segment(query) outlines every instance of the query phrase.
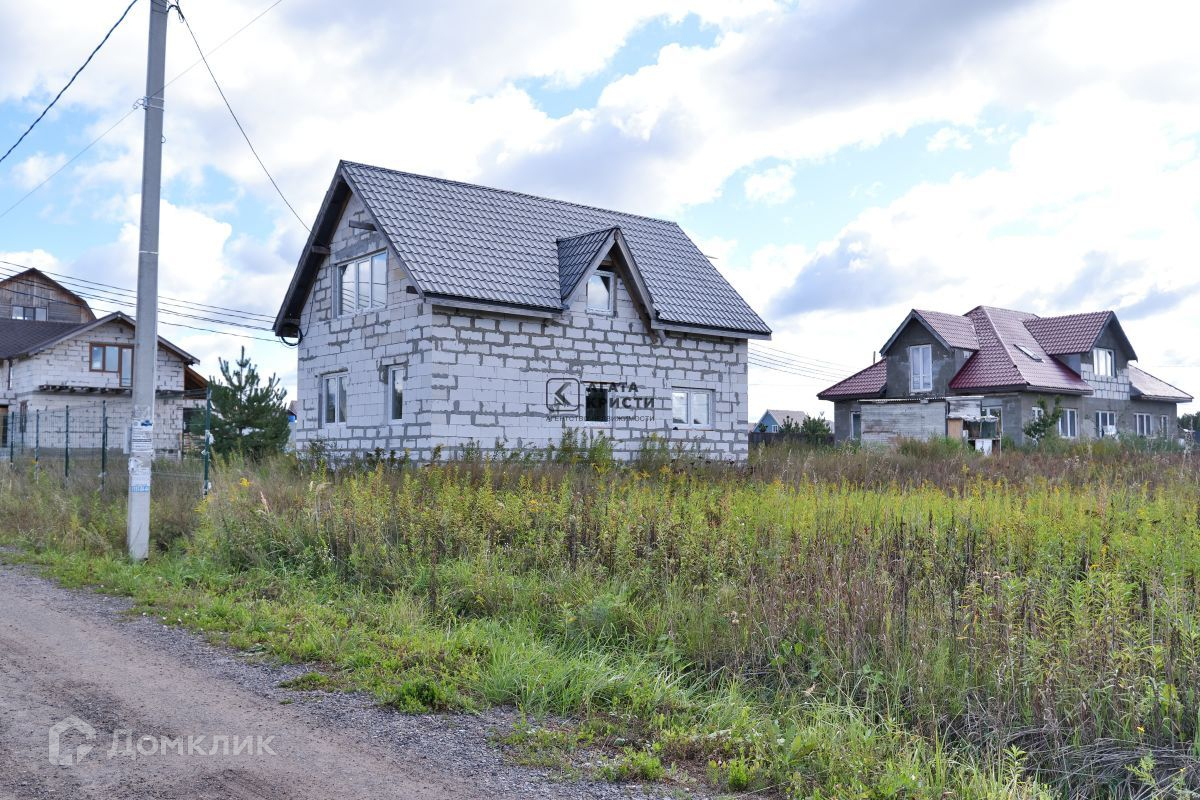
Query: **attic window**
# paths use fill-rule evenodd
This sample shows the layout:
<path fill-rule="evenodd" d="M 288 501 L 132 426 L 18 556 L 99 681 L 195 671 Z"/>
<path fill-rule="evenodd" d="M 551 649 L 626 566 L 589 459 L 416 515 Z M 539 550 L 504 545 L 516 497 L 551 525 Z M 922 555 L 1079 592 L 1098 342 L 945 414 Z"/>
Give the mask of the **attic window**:
<path fill-rule="evenodd" d="M 1037 355 L 1032 349 L 1022 344 L 1016 344 L 1015 346 L 1028 357 L 1034 361 L 1041 362 L 1042 360 L 1041 356 Z"/>
<path fill-rule="evenodd" d="M 47 321 L 47 309 L 44 307 L 36 307 L 13 305 L 11 315 L 12 319 L 31 321 Z"/>
<path fill-rule="evenodd" d="M 379 252 L 371 256 L 339 266 L 337 274 L 337 316 L 350 315 L 385 306 L 387 301 L 387 252 Z"/>
<path fill-rule="evenodd" d="M 609 272 L 597 271 L 589 277 L 587 285 L 587 310 L 591 312 L 606 313 L 611 314 L 613 310 L 613 274 Z"/>

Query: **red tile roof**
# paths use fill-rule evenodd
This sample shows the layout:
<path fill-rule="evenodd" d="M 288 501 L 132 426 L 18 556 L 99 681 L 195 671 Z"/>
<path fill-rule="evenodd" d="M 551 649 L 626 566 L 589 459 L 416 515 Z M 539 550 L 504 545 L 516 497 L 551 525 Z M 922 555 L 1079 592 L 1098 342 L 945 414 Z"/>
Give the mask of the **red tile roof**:
<path fill-rule="evenodd" d="M 1131 384 L 1131 394 L 1135 397 L 1151 400 L 1161 400 L 1173 402 L 1190 402 L 1194 398 L 1174 386 L 1148 373 L 1133 365 L 1129 365 L 1128 372 Z"/>
<path fill-rule="evenodd" d="M 1026 326 L 1050 355 L 1063 355 L 1081 353 L 1091 350 L 1105 327 L 1114 316 L 1112 311 L 1101 311 L 1042 318 L 1032 316 L 1025 322 Z"/>
<path fill-rule="evenodd" d="M 886 359 L 881 359 L 871 365 L 817 394 L 818 398 L 824 400 L 843 400 L 881 396 L 886 386 Z"/>
<path fill-rule="evenodd" d="M 926 310 L 914 310 L 915 314 L 919 315 L 937 335 L 941 337 L 950 347 L 958 349 L 979 350 L 979 342 L 974 325 L 971 319 L 966 316 Z"/>
<path fill-rule="evenodd" d="M 979 350 L 971 357 L 950 382 L 949 387 L 956 391 L 977 391 L 1019 387 L 1077 394 L 1091 393 L 1091 387 L 1073 371 L 1047 353 L 1025 323 L 1037 317 L 1030 313 L 980 306 L 967 313 L 974 325 L 980 344 Z"/>

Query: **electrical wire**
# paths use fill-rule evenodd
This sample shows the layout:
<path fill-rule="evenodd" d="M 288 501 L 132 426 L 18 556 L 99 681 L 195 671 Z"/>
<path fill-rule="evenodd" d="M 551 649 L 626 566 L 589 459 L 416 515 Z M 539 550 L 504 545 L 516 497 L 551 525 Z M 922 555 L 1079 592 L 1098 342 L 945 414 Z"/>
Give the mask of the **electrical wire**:
<path fill-rule="evenodd" d="M 119 27 L 138 0 L 132 0 L 117 20 L 87 57 L 83 63 L 75 72 L 63 87 L 38 116 L 0 158 L 0 163 L 4 162 L 11 154 L 42 120 L 79 76 L 109 39 L 114 31 Z"/>
<path fill-rule="evenodd" d="M 287 198 L 271 173 L 266 166 L 250 139 L 244 127 L 232 107 L 211 67 L 199 42 L 180 6 L 176 3 L 175 8 L 180 20 L 184 23 L 209 74 L 229 113 L 254 157 L 281 199 L 303 228 L 311 233 L 311 230 Z"/>
<path fill-rule="evenodd" d="M 142 107 L 138 102 L 107 129 L 89 143 L 40 183 L 0 213 L 1 220 L 26 200 L 86 153 L 96 144 L 107 136 L 131 115 Z M 284 0 L 276 0 L 228 36 L 208 52 L 210 56 L 219 50 L 274 8 Z M 164 90 L 202 63 L 202 59 L 198 59 L 164 84 L 154 95 Z"/>

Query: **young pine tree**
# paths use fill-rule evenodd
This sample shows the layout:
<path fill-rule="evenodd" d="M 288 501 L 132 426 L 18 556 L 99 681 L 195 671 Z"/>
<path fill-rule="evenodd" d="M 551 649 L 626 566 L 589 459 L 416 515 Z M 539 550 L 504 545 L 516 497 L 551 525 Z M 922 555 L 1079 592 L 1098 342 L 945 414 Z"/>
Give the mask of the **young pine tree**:
<path fill-rule="evenodd" d="M 279 379 L 273 374 L 263 386 L 256 368 L 243 349 L 234 365 L 223 359 L 219 359 L 221 379 L 212 381 L 212 414 L 211 427 L 214 450 L 220 454 L 239 453 L 253 459 L 283 451 L 290 433 L 285 402 L 286 390 L 281 387 Z"/>

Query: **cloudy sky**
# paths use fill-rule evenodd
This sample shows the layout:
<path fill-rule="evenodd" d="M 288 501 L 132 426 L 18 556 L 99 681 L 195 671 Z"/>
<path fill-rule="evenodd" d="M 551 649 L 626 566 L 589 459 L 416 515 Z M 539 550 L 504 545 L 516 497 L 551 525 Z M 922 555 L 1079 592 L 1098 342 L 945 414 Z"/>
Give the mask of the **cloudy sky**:
<path fill-rule="evenodd" d="M 181 0 L 184 10 L 255 146 L 302 218 L 311 223 L 339 157 L 678 220 L 776 331 L 773 341 L 751 348 L 784 369 L 751 368 L 751 417 L 767 406 L 823 410 L 815 392 L 868 362 L 911 307 L 963 312 L 981 303 L 1051 314 L 1116 309 L 1147 370 L 1200 395 L 1200 159 L 1199 6 L 1189 2 L 1045 2 L 676 0 L 595 3 L 536 0 L 422 3 L 308 0 Z M 277 309 L 307 233 L 274 192 L 233 125 L 182 24 L 170 22 L 167 97 L 161 294 L 249 313 L 164 315 L 161 333 L 200 357 L 206 374 L 243 344 L 256 360 L 294 386 L 294 352 L 274 343 L 266 330 L 231 329 L 245 340 L 199 331 L 231 321 L 265 328 Z M 142 0 L 48 117 L 0 167 L 0 259 L 117 287 L 135 286 L 142 112 L 130 110 L 143 93 L 148 0 Z M 125 7 L 129 0 L 62 0 L 50 14 L 41 4 L 8 2 L 0 5 L 0 136 L 5 150 L 62 85 Z M 117 308 L 123 294 L 96 289 L 97 310 Z"/>

